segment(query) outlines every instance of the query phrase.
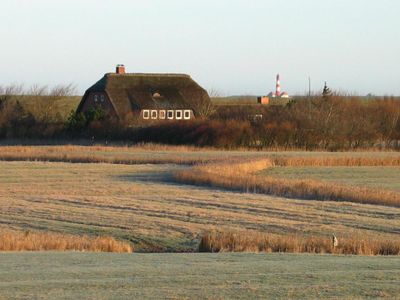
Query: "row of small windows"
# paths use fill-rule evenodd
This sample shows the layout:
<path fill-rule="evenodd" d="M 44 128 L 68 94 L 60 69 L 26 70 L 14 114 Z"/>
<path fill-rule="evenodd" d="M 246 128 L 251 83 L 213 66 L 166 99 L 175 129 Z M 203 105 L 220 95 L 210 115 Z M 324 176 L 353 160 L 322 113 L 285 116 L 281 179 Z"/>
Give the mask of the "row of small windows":
<path fill-rule="evenodd" d="M 100 102 L 104 102 L 105 98 L 105 96 L 103 95 L 98 96 L 100 95 L 94 95 L 94 102 L 96 103 L 100 101 Z"/>
<path fill-rule="evenodd" d="M 182 120 L 180 119 L 189 120 L 191 117 L 191 110 L 158 110 L 143 110 L 143 119 L 166 119 L 173 120 L 171 119 Z"/>

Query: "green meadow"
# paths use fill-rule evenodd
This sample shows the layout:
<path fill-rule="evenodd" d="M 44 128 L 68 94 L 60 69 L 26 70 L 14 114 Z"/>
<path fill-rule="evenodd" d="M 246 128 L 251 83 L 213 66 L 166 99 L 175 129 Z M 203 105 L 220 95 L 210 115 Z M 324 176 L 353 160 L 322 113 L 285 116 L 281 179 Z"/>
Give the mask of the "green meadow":
<path fill-rule="evenodd" d="M 400 275 L 400 259 L 396 257 L 360 257 L 346 256 L 270 254 L 143 254 L 43 253 L 0 253 L 0 299 L 233 299 L 374 299 L 378 298 L 395 299 L 400 293 L 399 279 Z"/>

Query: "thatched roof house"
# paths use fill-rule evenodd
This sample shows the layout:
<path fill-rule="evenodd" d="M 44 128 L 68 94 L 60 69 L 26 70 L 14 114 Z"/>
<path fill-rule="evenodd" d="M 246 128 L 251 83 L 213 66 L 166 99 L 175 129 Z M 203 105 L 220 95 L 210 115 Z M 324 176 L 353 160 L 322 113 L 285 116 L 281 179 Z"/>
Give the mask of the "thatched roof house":
<path fill-rule="evenodd" d="M 159 74 L 125 73 L 124 65 L 118 65 L 115 73 L 109 73 L 88 89 L 85 93 L 78 107 L 77 112 L 85 112 L 91 109 L 100 107 L 111 117 L 122 120 L 132 117 L 147 120 L 179 119 L 186 120 L 205 115 L 210 108 L 211 102 L 207 92 L 192 79 L 189 75 L 181 74 Z"/>

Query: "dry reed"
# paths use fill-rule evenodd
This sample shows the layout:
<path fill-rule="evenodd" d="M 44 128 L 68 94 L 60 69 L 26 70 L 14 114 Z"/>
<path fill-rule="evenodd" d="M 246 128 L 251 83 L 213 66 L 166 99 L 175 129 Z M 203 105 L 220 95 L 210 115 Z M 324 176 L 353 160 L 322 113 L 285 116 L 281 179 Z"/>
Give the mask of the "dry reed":
<path fill-rule="evenodd" d="M 400 155 L 395 156 L 375 157 L 359 156 L 361 157 L 350 156 L 330 156 L 302 157 L 290 157 L 284 156 L 276 157 L 272 159 L 274 166 L 291 167 L 301 167 L 305 166 L 312 167 L 318 167 L 322 166 L 326 167 L 331 166 L 357 167 L 362 166 L 400 166 Z"/>
<path fill-rule="evenodd" d="M 344 201 L 367 204 L 382 205 L 400 207 L 400 193 L 390 191 L 359 187 L 354 187 L 313 180 L 280 179 L 271 177 L 266 177 L 254 175 L 252 173 L 263 170 L 276 164 L 269 159 L 262 159 L 253 161 L 234 163 L 236 162 L 227 163 L 209 164 L 201 166 L 196 166 L 190 169 L 179 171 L 175 173 L 175 179 L 181 182 L 199 185 L 205 185 L 230 189 L 238 191 L 258 193 L 298 199 L 324 200 L 337 201 Z"/>
<path fill-rule="evenodd" d="M 211 231 L 203 235 L 199 247 L 199 252 L 283 252 L 294 253 L 341 254 L 364 255 L 400 255 L 400 240 L 368 239 L 358 237 L 354 238 L 343 238 L 339 237 L 337 247 L 334 246 L 331 237 L 285 235 L 269 234 L 251 231 Z"/>
<path fill-rule="evenodd" d="M 79 236 L 67 234 L 50 233 L 28 232 L 30 231 L 23 232 L 22 231 L 4 230 L 0 230 L 0 251 L 78 251 L 101 252 L 115 252 L 120 253 L 129 252 L 127 253 L 133 252 L 133 246 L 129 243 L 122 241 L 118 241 L 111 237 L 90 237 L 85 235 Z"/>
<path fill-rule="evenodd" d="M 187 150 L 185 147 L 167 148 L 149 145 L 144 148 L 136 147 L 128 147 L 80 146 L 65 145 L 65 146 L 40 147 L 30 146 L 1 146 L 0 161 L 32 161 L 55 162 L 80 163 L 99 163 L 122 164 L 132 165 L 139 164 L 177 164 L 192 165 L 198 163 L 204 163 L 216 160 L 212 159 L 197 157 L 186 157 L 178 153 L 171 152 L 164 156 L 160 157 L 155 157 L 151 155 L 151 151 L 164 151 L 171 150 L 178 152 Z M 149 151 L 148 156 L 144 156 L 138 155 L 139 151 Z M 126 153 L 119 153 L 124 150 Z"/>
<path fill-rule="evenodd" d="M 166 164 L 170 163 L 175 164 L 185 164 L 189 165 L 200 164 L 211 162 L 223 161 L 222 156 L 217 158 L 186 157 L 180 153 L 188 152 L 190 153 L 203 151 L 222 152 L 213 148 L 201 148 L 190 146 L 175 146 L 155 144 L 139 144 L 131 146 L 104 146 L 100 145 L 88 146 L 67 145 L 47 146 L 1 146 L 0 157 L 0 161 L 40 161 L 57 162 L 90 163 L 135 164 Z M 335 156 L 318 155 L 311 157 L 301 155 L 295 157 L 283 155 L 273 155 L 266 152 L 266 156 L 270 157 L 272 166 L 382 166 L 400 166 L 400 156 L 393 153 L 390 155 L 372 157 L 366 156 L 343 155 Z M 171 152 L 161 157 L 155 157 L 151 155 L 153 151 L 166 152 Z M 148 157 L 141 156 L 148 151 Z M 245 152 L 249 149 L 240 149 Z"/>

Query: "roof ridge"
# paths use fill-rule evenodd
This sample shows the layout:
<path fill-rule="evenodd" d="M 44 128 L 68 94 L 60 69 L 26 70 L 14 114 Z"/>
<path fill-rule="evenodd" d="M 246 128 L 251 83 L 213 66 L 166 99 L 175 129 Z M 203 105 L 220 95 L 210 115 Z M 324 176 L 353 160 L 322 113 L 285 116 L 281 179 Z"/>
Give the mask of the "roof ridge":
<path fill-rule="evenodd" d="M 125 77 L 133 76 L 137 76 L 150 77 L 154 76 L 171 77 L 182 77 L 191 78 L 190 75 L 182 73 L 127 73 L 123 74 L 111 73 L 106 73 L 105 76 L 115 76 L 122 77 L 127 76 Z"/>

